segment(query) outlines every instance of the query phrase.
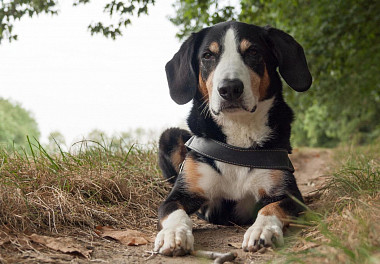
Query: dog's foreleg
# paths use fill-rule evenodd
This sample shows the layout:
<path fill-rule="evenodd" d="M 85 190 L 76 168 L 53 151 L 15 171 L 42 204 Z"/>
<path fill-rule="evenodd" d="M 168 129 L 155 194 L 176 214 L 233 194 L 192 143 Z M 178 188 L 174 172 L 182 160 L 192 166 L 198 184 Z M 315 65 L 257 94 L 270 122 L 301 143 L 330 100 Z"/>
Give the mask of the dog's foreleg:
<path fill-rule="evenodd" d="M 300 206 L 294 201 L 288 197 L 284 199 L 276 202 L 270 203 L 263 207 L 258 213 L 256 220 L 252 226 L 246 231 L 242 245 L 243 251 L 249 251 L 254 252 L 258 250 L 263 247 L 273 247 L 275 243 L 280 246 L 284 244 L 283 235 L 283 229 L 289 224 L 289 220 L 293 217 L 297 216 Z M 294 203 L 294 206 L 288 206 Z"/>
<path fill-rule="evenodd" d="M 160 220 L 160 223 L 162 227 L 161 231 L 157 235 L 155 242 L 155 246 L 154 251 L 158 252 L 164 255 L 184 255 L 190 252 L 193 248 L 194 238 L 192 234 L 192 221 L 185 211 L 182 209 L 178 209 L 168 214 L 165 218 Z"/>
<path fill-rule="evenodd" d="M 193 250 L 194 238 L 192 234 L 192 221 L 189 216 L 201 207 L 205 200 L 201 197 L 187 191 L 185 187 L 177 183 L 168 198 L 159 208 L 159 223 L 158 225 L 161 230 L 156 237 L 154 251 L 164 255 L 175 256 L 188 254 Z"/>

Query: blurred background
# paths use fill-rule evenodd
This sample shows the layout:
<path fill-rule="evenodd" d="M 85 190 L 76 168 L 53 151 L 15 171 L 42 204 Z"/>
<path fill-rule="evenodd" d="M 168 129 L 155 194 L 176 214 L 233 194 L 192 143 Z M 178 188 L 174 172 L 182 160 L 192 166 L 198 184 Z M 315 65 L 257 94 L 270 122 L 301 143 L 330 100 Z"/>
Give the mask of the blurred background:
<path fill-rule="evenodd" d="M 292 143 L 297 146 L 333 147 L 341 143 L 368 143 L 380 136 L 380 85 L 378 80 L 380 71 L 380 1 L 366 0 L 326 1 L 235 0 L 231 1 L 201 0 L 126 0 L 122 1 L 58 0 L 36 0 L 12 1 L 0 0 L 0 143 L 9 147 L 27 146 L 27 137 L 35 138 L 49 149 L 54 150 L 57 143 L 68 148 L 74 143 L 84 138 L 99 140 L 147 141 L 156 139 L 161 131 L 168 126 L 184 126 L 186 117 L 191 105 L 178 106 L 169 97 L 164 66 L 179 48 L 182 41 L 192 32 L 213 24 L 232 19 L 263 26 L 268 25 L 279 28 L 292 35 L 304 48 L 314 80 L 311 90 L 299 94 L 283 85 L 286 99 L 296 114 L 292 135 Z"/>

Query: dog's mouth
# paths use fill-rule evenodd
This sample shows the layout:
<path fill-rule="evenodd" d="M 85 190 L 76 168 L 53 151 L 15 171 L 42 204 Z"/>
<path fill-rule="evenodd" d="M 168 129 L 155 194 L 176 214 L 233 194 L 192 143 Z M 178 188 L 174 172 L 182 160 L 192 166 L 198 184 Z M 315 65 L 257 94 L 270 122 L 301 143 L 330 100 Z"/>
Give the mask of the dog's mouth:
<path fill-rule="evenodd" d="M 221 104 L 219 110 L 216 111 L 212 109 L 212 111 L 215 115 L 219 115 L 220 113 L 231 114 L 244 112 L 248 112 L 252 113 L 256 111 L 256 106 L 255 106 L 251 109 L 250 109 L 241 103 L 237 103 L 225 102 Z"/>

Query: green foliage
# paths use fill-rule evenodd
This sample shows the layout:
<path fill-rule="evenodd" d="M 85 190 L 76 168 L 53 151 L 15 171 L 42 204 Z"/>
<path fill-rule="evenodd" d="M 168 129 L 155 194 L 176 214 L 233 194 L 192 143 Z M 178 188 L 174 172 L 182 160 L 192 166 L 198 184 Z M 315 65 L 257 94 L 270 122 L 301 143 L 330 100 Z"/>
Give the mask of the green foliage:
<path fill-rule="evenodd" d="M 176 17 L 171 17 L 170 21 L 174 24 L 180 29 L 176 36 L 181 39 L 182 39 L 190 34 L 191 32 L 198 31 L 204 27 L 204 25 L 211 25 L 231 19 L 237 18 L 234 12 L 234 7 L 229 5 L 222 6 L 218 4 L 218 0 L 201 0 L 195 1 L 181 0 L 177 0 L 174 6 L 176 13 Z"/>
<path fill-rule="evenodd" d="M 58 0 L 14 0 L 8 1 L 0 0 L 0 44 L 3 39 L 8 39 L 8 41 L 17 40 L 17 35 L 13 33 L 13 25 L 16 20 L 20 20 L 23 16 L 27 15 L 31 17 L 41 13 L 45 13 L 54 15 L 58 14 Z M 131 22 L 130 18 L 135 15 L 139 16 L 143 14 L 148 14 L 148 7 L 155 4 L 155 0 L 139 0 L 119 1 L 113 0 L 105 4 L 103 11 L 109 14 L 111 18 L 118 18 L 117 22 L 105 25 L 101 22 L 96 22 L 89 25 L 88 27 L 92 35 L 95 34 L 101 34 L 108 38 L 116 39 L 116 37 L 121 36 L 123 28 L 127 27 Z M 73 0 L 73 5 L 87 4 L 91 2 L 90 0 Z"/>
<path fill-rule="evenodd" d="M 30 113 L 24 109 L 18 104 L 11 103 L 7 100 L 0 98 L 0 143 L 9 146 L 7 147 L 16 146 L 26 146 L 26 136 L 28 135 L 32 138 L 38 138 L 40 134 L 37 123 Z"/>
<path fill-rule="evenodd" d="M 300 0 L 292 1 L 270 0 L 266 1 L 258 0 L 240 0 L 240 6 L 222 5 L 215 0 L 178 0 L 175 5 L 177 16 L 170 19 L 174 24 L 180 27 L 180 31 L 177 36 L 183 38 L 193 31 L 218 22 L 232 19 L 259 25 L 269 24 L 285 31 L 292 35 L 303 45 L 314 80 L 312 87 L 306 94 L 297 94 L 289 89 L 285 89 L 285 95 L 287 100 L 296 113 L 297 118 L 293 128 L 293 141 L 296 145 L 331 146 L 341 141 L 347 141 L 354 138 L 360 142 L 367 142 L 380 135 L 380 85 L 377 80 L 380 69 L 380 44 L 378 40 L 380 36 L 380 1 L 370 0 L 329 1 L 325 0 L 315 1 Z"/>
<path fill-rule="evenodd" d="M 57 7 L 56 9 L 57 1 L 55 0 L 26 0 L 8 1 L 0 0 L 0 43 L 5 38 L 10 42 L 13 40 L 17 40 L 17 35 L 13 33 L 13 25 L 16 20 L 20 20 L 22 17 L 26 15 L 30 17 L 37 15 L 41 13 L 45 13 L 54 15 L 57 14 Z"/>
<path fill-rule="evenodd" d="M 155 5 L 155 0 L 131 0 L 127 2 L 125 1 L 117 1 L 113 0 L 106 4 L 103 11 L 113 17 L 115 16 L 119 18 L 118 22 L 107 25 L 102 25 L 104 23 L 100 22 L 93 23 L 88 27 L 92 35 L 101 33 L 103 35 L 108 38 L 117 39 L 115 38 L 122 35 L 122 29 L 128 26 L 131 22 L 131 17 L 135 15 L 139 16 L 143 14 L 148 14 L 148 5 Z M 74 5 L 82 4 L 86 4 L 90 2 L 90 0 L 77 0 Z"/>

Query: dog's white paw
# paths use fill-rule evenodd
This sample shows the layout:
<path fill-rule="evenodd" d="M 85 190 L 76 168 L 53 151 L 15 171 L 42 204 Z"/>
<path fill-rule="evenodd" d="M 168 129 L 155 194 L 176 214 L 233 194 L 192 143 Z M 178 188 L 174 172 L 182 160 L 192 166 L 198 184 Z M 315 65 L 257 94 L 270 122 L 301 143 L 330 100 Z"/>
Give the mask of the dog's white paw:
<path fill-rule="evenodd" d="M 258 250 L 263 247 L 267 247 L 272 246 L 273 248 L 274 242 L 280 246 L 284 244 L 283 237 L 283 231 L 282 233 L 283 224 L 278 217 L 274 215 L 266 216 L 259 214 L 254 224 L 246 231 L 242 245 L 243 251 L 249 251 L 254 252 Z"/>
<path fill-rule="evenodd" d="M 179 209 L 170 214 L 167 219 L 162 222 L 163 229 L 158 233 L 155 240 L 155 244 L 154 251 L 158 252 L 161 254 L 169 256 L 176 256 L 185 255 L 189 253 L 193 250 L 194 238 L 192 232 L 192 222 L 191 220 L 184 210 Z"/>

